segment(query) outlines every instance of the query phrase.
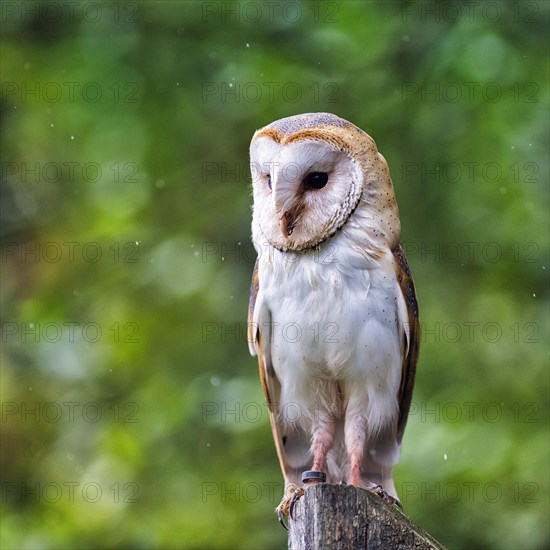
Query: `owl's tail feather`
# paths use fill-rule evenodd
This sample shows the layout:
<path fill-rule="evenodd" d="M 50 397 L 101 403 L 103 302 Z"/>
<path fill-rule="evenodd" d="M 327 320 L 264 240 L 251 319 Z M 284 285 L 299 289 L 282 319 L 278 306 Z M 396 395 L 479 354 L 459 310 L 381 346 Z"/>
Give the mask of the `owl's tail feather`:
<path fill-rule="evenodd" d="M 313 458 L 310 449 L 310 439 L 304 430 L 298 427 L 294 427 L 285 431 L 285 435 L 282 437 L 286 460 L 286 470 L 285 481 L 288 483 L 301 484 L 301 477 L 303 472 L 311 469 L 313 462 Z"/>
<path fill-rule="evenodd" d="M 362 466 L 362 481 L 366 487 L 373 483 L 380 486 L 393 497 L 397 499 L 398 497 L 393 478 L 393 467 L 399 459 L 400 449 L 395 436 L 395 430 L 391 428 L 384 429 L 373 439 L 367 441 Z"/>

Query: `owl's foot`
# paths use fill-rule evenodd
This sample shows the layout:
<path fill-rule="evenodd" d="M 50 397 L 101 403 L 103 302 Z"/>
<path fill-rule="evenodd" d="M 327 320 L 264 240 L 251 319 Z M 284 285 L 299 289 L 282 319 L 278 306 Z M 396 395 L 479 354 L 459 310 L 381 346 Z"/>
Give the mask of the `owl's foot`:
<path fill-rule="evenodd" d="M 294 519 L 294 509 L 297 502 L 304 495 L 304 488 L 294 483 L 286 483 L 285 494 L 281 502 L 276 509 L 279 522 L 287 530 L 289 529 L 284 520 L 285 516 L 288 516 L 292 519 Z M 326 482 L 326 474 L 322 471 L 311 470 L 302 472 L 302 482 L 308 485 L 316 483 L 322 483 Z"/>
<path fill-rule="evenodd" d="M 293 520 L 293 513 L 296 502 L 304 495 L 304 489 L 298 485 L 293 483 L 288 483 L 285 490 L 285 494 L 281 502 L 276 509 L 279 522 L 287 530 L 289 529 L 284 520 L 284 516 L 290 516 Z"/>
<path fill-rule="evenodd" d="M 298 500 L 302 497 L 304 493 L 304 489 L 303 488 L 299 488 L 299 490 L 294 493 L 291 499 L 289 507 L 289 515 L 291 519 L 294 519 L 294 508 Z"/>
<path fill-rule="evenodd" d="M 302 473 L 302 483 L 309 484 L 322 483 L 326 482 L 326 474 L 322 471 L 310 470 Z M 291 519 L 294 519 L 294 508 L 298 500 L 303 496 L 304 492 L 303 488 L 299 487 L 294 493 L 291 498 L 289 506 L 288 513 Z"/>
<path fill-rule="evenodd" d="M 397 508 L 402 512 L 404 511 L 402 505 L 398 499 L 392 496 L 380 485 L 373 484 L 366 488 L 369 491 L 375 494 L 387 503 Z"/>

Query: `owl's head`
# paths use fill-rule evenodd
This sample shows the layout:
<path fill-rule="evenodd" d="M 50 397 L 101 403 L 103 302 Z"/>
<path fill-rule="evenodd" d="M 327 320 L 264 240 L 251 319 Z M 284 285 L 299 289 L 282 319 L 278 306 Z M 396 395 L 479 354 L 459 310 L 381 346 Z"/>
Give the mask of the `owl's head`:
<path fill-rule="evenodd" d="M 347 224 L 357 210 L 368 214 L 363 222 L 391 244 L 399 237 L 399 223 L 397 207 L 387 165 L 371 137 L 350 122 L 328 113 L 311 113 L 280 119 L 257 131 L 252 138 L 250 152 L 254 202 L 253 237 L 256 244 L 266 241 L 276 249 L 297 251 L 311 249 L 330 238 Z"/>

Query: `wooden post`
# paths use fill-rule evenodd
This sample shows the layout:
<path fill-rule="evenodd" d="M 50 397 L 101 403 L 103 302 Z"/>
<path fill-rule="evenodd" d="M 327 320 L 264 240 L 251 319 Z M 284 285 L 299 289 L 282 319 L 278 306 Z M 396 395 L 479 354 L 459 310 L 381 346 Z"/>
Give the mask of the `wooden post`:
<path fill-rule="evenodd" d="M 294 510 L 294 520 L 289 518 L 289 531 L 288 546 L 289 550 L 342 550 L 358 549 L 379 550 L 398 550 L 418 549 L 440 550 L 444 548 L 429 535 L 413 523 L 399 511 L 368 491 L 352 486 L 320 483 L 308 487 L 303 496 L 297 503 Z"/>

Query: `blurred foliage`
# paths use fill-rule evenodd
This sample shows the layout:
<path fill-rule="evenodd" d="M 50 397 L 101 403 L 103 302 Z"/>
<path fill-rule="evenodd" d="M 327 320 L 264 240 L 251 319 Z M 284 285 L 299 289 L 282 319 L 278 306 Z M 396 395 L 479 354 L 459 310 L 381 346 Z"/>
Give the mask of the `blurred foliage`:
<path fill-rule="evenodd" d="M 424 333 L 413 406 L 395 479 L 408 515 L 450 548 L 548 548 L 548 65 L 548 2 L 327 1 L 323 2 L 61 2 L 3 1 L 1 138 L 2 166 L 2 527 L 2 548 L 282 548 L 287 537 L 272 514 L 283 489 L 254 360 L 248 354 L 245 331 L 249 283 L 254 257 L 250 242 L 249 140 L 256 129 L 276 119 L 301 112 L 331 111 L 372 133 L 389 164 L 401 210 L 403 239 L 415 278 Z"/>

